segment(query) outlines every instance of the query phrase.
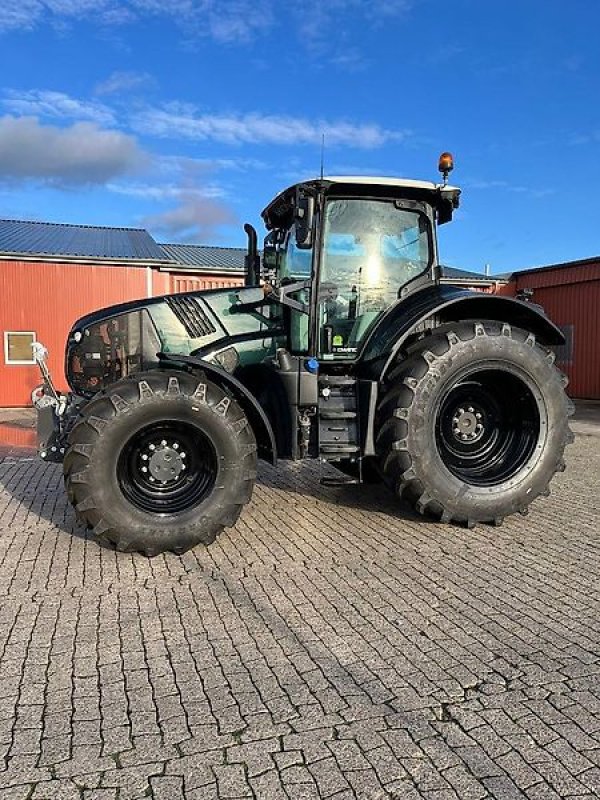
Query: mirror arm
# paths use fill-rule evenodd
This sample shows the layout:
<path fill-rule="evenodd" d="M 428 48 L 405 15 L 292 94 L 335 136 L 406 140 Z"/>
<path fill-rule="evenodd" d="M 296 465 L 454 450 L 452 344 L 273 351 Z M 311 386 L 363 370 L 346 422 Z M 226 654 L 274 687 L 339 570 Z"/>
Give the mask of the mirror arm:
<path fill-rule="evenodd" d="M 308 304 L 292 299 L 289 295 L 301 290 L 310 288 L 311 284 L 309 279 L 304 281 L 296 281 L 279 287 L 273 292 L 273 296 L 276 301 L 295 310 L 306 314 L 310 314 L 310 307 Z"/>

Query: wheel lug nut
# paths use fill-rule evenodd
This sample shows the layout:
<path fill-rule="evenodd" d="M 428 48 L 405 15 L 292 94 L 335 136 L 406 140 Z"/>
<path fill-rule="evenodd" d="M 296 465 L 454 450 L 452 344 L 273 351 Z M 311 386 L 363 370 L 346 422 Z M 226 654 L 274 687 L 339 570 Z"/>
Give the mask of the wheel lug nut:
<path fill-rule="evenodd" d="M 150 482 L 155 482 L 155 478 L 151 476 L 150 475 L 150 479 L 149 477 Z"/>
<path fill-rule="evenodd" d="M 477 419 L 481 419 L 482 418 L 482 414 L 480 412 L 476 412 L 476 414 L 475 415 Z"/>
<path fill-rule="evenodd" d="M 146 473 L 148 471 L 147 467 L 143 466 L 141 469 L 142 472 Z"/>
<path fill-rule="evenodd" d="M 179 445 L 176 441 L 174 444 L 173 442 L 172 448 L 176 450 L 179 448 Z"/>
<path fill-rule="evenodd" d="M 146 454 L 144 454 L 141 456 L 142 460 L 147 461 L 148 459 L 148 455 Z"/>
<path fill-rule="evenodd" d="M 180 455 L 182 459 L 186 458 L 186 453 L 182 451 L 180 454 Z"/>
<path fill-rule="evenodd" d="M 475 412 L 474 411 L 474 408 L 471 406 L 468 407 L 468 412 L 471 413 Z"/>
<path fill-rule="evenodd" d="M 167 441 L 163 439 L 162 441 L 161 439 L 161 443 L 160 443 L 162 447 L 168 446 L 167 445 Z"/>
<path fill-rule="evenodd" d="M 154 444 L 150 444 L 149 446 L 149 450 L 154 451 L 156 449 Z"/>

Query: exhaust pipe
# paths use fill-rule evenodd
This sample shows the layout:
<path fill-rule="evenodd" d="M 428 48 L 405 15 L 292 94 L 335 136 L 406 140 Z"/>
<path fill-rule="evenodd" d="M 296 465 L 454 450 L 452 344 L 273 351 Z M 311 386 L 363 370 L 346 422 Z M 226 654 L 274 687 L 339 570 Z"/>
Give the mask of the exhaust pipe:
<path fill-rule="evenodd" d="M 245 286 L 257 286 L 260 282 L 260 259 L 258 255 L 257 242 L 257 233 L 254 227 L 248 223 L 244 223 L 244 230 L 248 238 L 248 243 L 247 254 L 245 257 Z"/>

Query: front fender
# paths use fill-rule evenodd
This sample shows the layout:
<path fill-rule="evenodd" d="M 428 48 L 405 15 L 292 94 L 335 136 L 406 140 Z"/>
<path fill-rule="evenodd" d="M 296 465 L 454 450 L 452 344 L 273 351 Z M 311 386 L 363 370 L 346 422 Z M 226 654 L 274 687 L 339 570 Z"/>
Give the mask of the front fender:
<path fill-rule="evenodd" d="M 171 353 L 158 353 L 159 366 L 163 368 L 182 365 L 207 372 L 219 385 L 228 388 L 238 401 L 246 414 L 256 437 L 259 457 L 273 464 L 277 463 L 277 451 L 276 442 L 273 430 L 268 418 L 264 411 L 250 391 L 236 378 L 218 365 L 193 356 Z"/>
<path fill-rule="evenodd" d="M 511 324 L 533 333 L 543 345 L 562 345 L 565 340 L 561 331 L 545 314 L 541 307 L 509 297 L 481 293 L 450 285 L 438 285 L 418 292 L 395 304 L 381 318 L 371 331 L 363 346 L 359 358 L 366 373 L 379 379 L 385 375 L 389 367 L 394 361 L 398 352 L 412 334 L 450 322 L 469 320 L 492 320 Z"/>

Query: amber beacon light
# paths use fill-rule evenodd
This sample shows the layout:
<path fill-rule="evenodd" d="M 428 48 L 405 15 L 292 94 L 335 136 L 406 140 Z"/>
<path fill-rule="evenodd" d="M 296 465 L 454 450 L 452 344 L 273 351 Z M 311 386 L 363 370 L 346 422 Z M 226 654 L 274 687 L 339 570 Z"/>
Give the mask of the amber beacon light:
<path fill-rule="evenodd" d="M 454 160 L 452 154 L 448 152 L 445 152 L 440 155 L 438 169 L 442 174 L 445 185 L 447 182 L 449 173 L 454 169 Z"/>

